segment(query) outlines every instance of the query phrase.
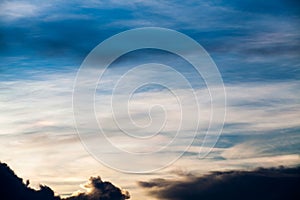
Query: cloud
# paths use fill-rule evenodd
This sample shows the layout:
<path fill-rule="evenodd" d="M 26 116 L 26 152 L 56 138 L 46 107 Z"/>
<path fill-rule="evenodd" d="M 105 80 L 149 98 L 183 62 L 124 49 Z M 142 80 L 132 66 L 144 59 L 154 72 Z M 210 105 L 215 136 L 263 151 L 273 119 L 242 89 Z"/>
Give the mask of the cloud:
<path fill-rule="evenodd" d="M 268 166 L 280 163 L 299 163 L 299 119 L 299 62 L 299 15 L 293 16 L 298 8 L 285 1 L 266 2 L 248 1 L 241 3 L 237 1 L 190 1 L 186 2 L 146 1 L 136 0 L 128 2 L 117 0 L 103 2 L 99 0 L 63 2 L 57 0 L 40 2 L 36 0 L 18 1 L 5 1 L 0 2 L 0 44 L 2 63 L 0 67 L 1 80 L 0 99 L 1 122 L 0 133 L 1 159 L 12 164 L 13 168 L 21 175 L 30 177 L 31 185 L 41 180 L 59 193 L 68 193 L 92 174 L 97 174 L 96 170 L 111 170 L 100 165 L 84 151 L 80 142 L 76 140 L 71 105 L 72 87 L 76 69 L 87 53 L 97 44 L 112 35 L 126 29 L 147 26 L 161 26 L 178 30 L 192 37 L 205 47 L 218 65 L 227 87 L 228 95 L 228 103 L 227 122 L 219 143 L 221 148 L 209 155 L 215 159 L 220 159 L 216 165 L 210 160 L 202 168 L 225 168 L 229 166 L 241 167 Z M 134 97 L 132 104 L 135 112 L 133 117 L 142 123 L 148 120 L 147 105 L 153 103 L 152 98 L 170 107 L 173 103 L 164 92 L 153 92 Z M 162 137 L 158 137 L 151 143 L 131 143 L 123 137 L 114 137 L 114 141 L 126 150 L 153 150 L 171 136 L 166 134 Z M 196 158 L 201 140 L 192 146 L 193 151 L 189 151 L 183 157 L 184 166 L 199 168 L 200 161 L 195 159 L 192 165 L 185 163 L 187 158 Z M 174 108 L 169 116 L 168 132 L 176 130 L 176 113 Z M 109 114 L 109 104 L 97 104 L 98 114 Z M 107 122 L 104 127 L 111 136 L 121 133 Z M 183 143 L 175 146 L 164 156 L 168 157 L 173 153 L 182 150 L 185 138 L 182 138 Z M 65 68 L 72 68 L 73 74 L 59 74 Z M 149 165 L 165 159 L 161 157 L 148 160 Z M 100 93 L 96 100 L 110 98 L 104 93 Z M 119 180 L 117 176 L 114 180 L 111 175 L 116 172 L 105 173 L 112 181 Z M 153 119 L 159 119 L 159 112 L 152 112 Z M 207 107 L 200 113 L 206 120 Z M 172 67 L 178 61 L 171 58 L 169 63 Z M 133 184 L 128 178 L 134 178 L 128 175 L 123 182 Z M 189 68 L 179 62 L 178 66 L 183 70 Z M 187 128 L 183 137 L 191 137 Z M 133 57 L 124 64 L 132 65 Z M 153 60 L 154 54 L 150 53 L 146 55 Z M 125 124 L 126 116 L 119 120 Z M 137 134 L 150 134 L 140 130 Z M 52 69 L 53 76 L 47 76 Z M 58 171 L 61 177 L 54 176 Z M 107 78 L 112 81 L 113 74 Z M 284 132 L 293 128 L 293 132 Z M 85 170 L 86 165 L 93 166 Z M 14 81 L 6 81 L 7 77 Z M 131 161 L 127 165 L 135 165 Z M 47 162 L 50 157 L 53 162 Z M 164 60 L 159 56 L 158 61 Z"/>
<path fill-rule="evenodd" d="M 250 0 L 244 0 L 243 2 L 236 0 L 232 0 L 234 1 L 230 1 L 222 2 L 222 3 L 235 9 L 243 11 L 249 13 L 253 13 L 273 15 L 279 11 L 285 14 L 290 15 L 297 15 L 299 12 L 299 3 L 300 2 L 291 0 L 292 1 L 275 0 L 271 2 L 270 1 Z"/>
<path fill-rule="evenodd" d="M 30 3 L 28 2 L 7 1 L 5 1 L 0 4 L 0 16 L 1 16 L 7 20 L 11 20 L 20 19 L 26 17 L 31 17 L 36 15 L 38 11 L 38 6 Z"/>
<path fill-rule="evenodd" d="M 0 47 L 2 51 L 4 67 L 19 70 L 20 65 L 29 70 L 34 66 L 63 68 L 67 65 L 79 66 L 84 57 L 99 43 L 109 37 L 119 32 L 133 28 L 149 26 L 159 26 L 177 30 L 190 36 L 201 44 L 209 52 L 221 71 L 225 82 L 239 82 L 299 80 L 299 66 L 298 57 L 300 49 L 299 44 L 299 17 L 289 15 L 286 11 L 292 9 L 291 5 L 282 1 L 282 6 L 278 6 L 269 13 L 269 9 L 261 9 L 268 14 L 256 12 L 257 8 L 273 8 L 272 3 L 248 2 L 245 4 L 251 4 L 250 11 L 243 8 L 244 4 L 234 1 L 230 3 L 215 1 L 172 2 L 159 1 L 147 2 L 137 0 L 129 3 L 121 1 L 107 1 L 103 2 L 91 0 L 83 3 L 78 1 L 66 2 L 57 1 L 43 2 L 32 0 L 31 1 L 13 2 L 4 1 L 2 8 L 2 19 L 0 16 Z M 24 57 L 29 57 L 27 63 L 16 62 L 16 60 L 9 57 Z M 23 11 L 22 5 L 31 9 Z M 18 6 L 20 10 L 14 11 Z M 183 64 L 182 69 L 187 68 Z"/>
<path fill-rule="evenodd" d="M 13 170 L 10 169 L 7 164 L 0 162 L 0 198 L 7 200 L 16 200 L 20 199 L 27 200 L 63 200 L 63 198 L 56 196 L 53 190 L 47 186 L 43 185 L 40 185 L 40 189 L 36 190 L 28 187 L 30 183 L 28 179 L 24 184 L 23 180 L 16 175 Z M 130 198 L 129 192 L 124 190 L 120 189 L 109 182 L 103 182 L 100 177 L 91 177 L 89 183 L 85 185 L 85 188 L 89 190 L 86 193 L 82 192 L 64 199 L 66 200 L 124 200 Z"/>
<path fill-rule="evenodd" d="M 157 179 L 147 182 L 143 181 L 139 182 L 140 186 L 148 190 L 149 194 L 160 199 L 185 200 L 187 199 L 192 200 L 206 199 L 206 200 L 229 199 L 235 200 L 240 199 L 250 200 L 251 199 L 264 200 L 297 199 L 300 197 L 300 193 L 298 189 L 300 181 L 300 168 L 285 168 L 281 167 L 281 168 L 258 169 L 254 171 L 238 171 L 216 172 L 203 176 L 199 177 L 188 175 L 182 180 L 175 180 Z"/>
<path fill-rule="evenodd" d="M 109 182 L 103 182 L 100 177 L 91 177 L 89 181 L 84 187 L 89 192 L 83 193 L 79 193 L 74 196 L 65 199 L 68 200 L 122 200 L 129 199 L 130 197 L 129 193 L 127 191 L 123 191 L 116 187 L 112 184 Z"/>
<path fill-rule="evenodd" d="M 0 131 L 1 138 L 0 143 L 4 150 L 0 154 L 2 160 L 11 163 L 14 168 L 24 176 L 29 176 L 33 183 L 37 182 L 43 178 L 37 171 L 50 177 L 45 181 L 61 193 L 67 193 L 75 188 L 65 190 L 65 186 L 58 186 L 52 183 L 68 178 L 79 169 L 80 173 L 76 176 L 81 178 L 72 184 L 76 187 L 79 181 L 84 181 L 84 177 L 88 177 L 93 174 L 83 169 L 87 162 L 95 164 L 92 170 L 96 173 L 97 164 L 83 148 L 75 133 L 72 111 L 72 87 L 75 73 L 67 73 L 63 74 L 55 73 L 35 77 L 31 80 L 1 81 L 0 101 L 4 106 L 0 107 L 2 124 Z M 226 160 L 222 163 L 222 167 L 231 165 L 230 161 L 244 159 L 263 158 L 251 160 L 251 165 L 260 163 L 260 166 L 266 166 L 261 161 L 267 160 L 266 156 L 275 159 L 274 156 L 294 155 L 298 149 L 300 138 L 298 132 L 300 111 L 299 113 L 298 81 L 267 84 L 263 83 L 241 84 L 235 85 L 227 84 L 227 116 L 225 126 L 219 141 L 216 146 L 219 150 L 210 154 L 210 158 L 221 158 Z M 111 141 L 119 147 L 131 152 L 152 152 L 166 145 L 175 135 L 178 128 L 179 112 L 176 99 L 166 91 L 146 91 L 134 94 L 128 105 L 134 122 L 141 124 L 149 123 L 149 116 L 154 120 L 158 121 L 166 118 L 168 123 L 160 134 L 150 139 L 137 141 L 125 135 L 109 117 L 111 113 L 110 96 L 108 92 L 111 86 L 104 85 L 105 92 L 100 93 L 95 97 L 96 115 L 102 121 L 103 129 Z M 189 122 L 194 111 L 188 100 L 186 110 L 189 114 L 185 120 L 181 130 L 177 137 L 177 142 L 172 144 L 157 158 L 154 154 L 152 159 L 143 162 L 149 167 L 164 162 L 165 158 L 169 158 L 176 155 L 184 149 L 193 136 Z M 201 109 L 201 130 L 205 130 L 210 112 L 206 90 L 199 88 L 194 91 L 199 97 Z M 121 110 L 118 114 L 118 122 L 127 130 L 132 130 L 134 134 L 141 136 L 148 136 L 153 132 L 140 128 L 130 129 L 133 125 L 128 123 L 127 113 Z M 203 131 L 192 145 L 193 151 L 189 151 L 182 157 L 191 157 L 196 158 L 202 143 Z M 166 106 L 168 115 L 158 110 L 148 113 L 149 106 L 158 104 Z M 119 158 L 120 154 L 116 154 L 117 162 L 121 162 L 130 167 L 134 165 L 133 161 L 124 163 L 125 157 Z M 63 175 L 59 180 L 53 178 L 57 172 L 56 166 L 66 166 L 60 169 Z M 117 80 L 119 73 L 112 73 L 106 77 L 107 81 Z M 127 96 L 119 94 L 114 97 L 123 101 Z M 107 149 L 101 152 L 102 146 L 98 142 L 97 147 L 101 156 Z M 90 143 L 100 137 L 96 134 L 90 137 Z M 56 161 L 49 163 L 45 161 L 50 156 Z M 180 92 L 182 99 L 188 99 L 186 93 Z M 97 133 L 98 127 L 84 132 L 91 131 Z M 28 161 L 25 171 L 23 162 Z M 86 113 L 82 113 L 82 117 L 88 117 Z M 164 74 L 156 72 L 158 77 Z M 74 164 L 73 160 L 77 160 L 78 164 Z M 32 152 L 37 156 L 32 158 Z M 244 167 L 242 161 L 239 166 Z M 106 156 L 112 158 L 110 154 Z"/>

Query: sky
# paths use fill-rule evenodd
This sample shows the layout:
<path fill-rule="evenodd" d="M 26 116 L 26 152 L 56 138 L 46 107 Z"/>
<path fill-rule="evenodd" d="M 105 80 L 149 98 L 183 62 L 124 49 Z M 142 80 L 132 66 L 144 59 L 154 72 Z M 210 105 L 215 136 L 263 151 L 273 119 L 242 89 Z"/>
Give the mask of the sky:
<path fill-rule="evenodd" d="M 84 190 L 83 184 L 91 176 L 99 176 L 129 191 L 132 199 L 158 199 L 162 196 L 150 195 L 147 187 L 141 186 L 141 182 L 162 178 L 166 180 L 180 180 L 188 174 L 201 175 L 211 171 L 238 170 L 250 170 L 258 167 L 297 166 L 300 162 L 300 95 L 300 9 L 299 2 L 290 0 L 261 1 L 257 0 L 167 1 L 116 0 L 106 1 L 89 0 L 85 1 L 37 1 L 33 0 L 15 1 L 2 0 L 0 4 L 0 122 L 0 160 L 10 165 L 16 173 L 25 179 L 30 179 L 33 187 L 43 183 L 49 186 L 58 194 L 66 196 L 77 190 Z M 101 56 L 96 60 L 99 64 L 85 74 L 84 81 L 93 76 L 100 76 L 95 88 L 87 88 L 95 90 L 94 115 L 106 137 L 99 136 L 99 127 L 89 125 L 88 112 L 80 112 L 79 117 L 87 124 L 80 130 L 82 122 L 74 112 L 74 87 L 84 60 L 97 45 L 116 34 L 133 29 L 146 27 L 156 27 L 174 30 L 183 34 L 201 44 L 215 64 L 222 79 L 223 85 L 218 84 L 207 87 L 207 80 L 199 75 L 189 62 L 176 54 L 157 49 L 142 49 L 130 52 L 117 58 L 106 71 L 101 68 Z M 107 139 L 120 149 L 111 152 L 104 146 Z M 138 85 L 134 93 L 128 93 L 134 84 L 145 81 L 150 85 Z M 211 152 L 203 158 L 199 158 L 200 147 Z M 179 77 L 185 77 L 191 88 L 183 87 Z M 205 133 L 209 133 L 208 142 L 203 146 Z M 126 42 L 113 47 L 122 50 Z M 155 82 L 164 83 L 170 87 L 160 86 Z M 217 122 L 209 125 L 212 116 Z M 155 62 L 172 68 L 157 66 Z M 221 125 L 223 128 L 220 135 L 218 131 Z M 191 94 L 197 97 L 196 104 Z M 226 96 L 226 106 L 222 101 Z M 200 106 L 196 113 L 195 105 Z M 136 171 L 145 173 L 127 173 Z M 225 122 L 223 115 L 226 110 Z M 134 40 L 145 39 L 141 37 Z"/>

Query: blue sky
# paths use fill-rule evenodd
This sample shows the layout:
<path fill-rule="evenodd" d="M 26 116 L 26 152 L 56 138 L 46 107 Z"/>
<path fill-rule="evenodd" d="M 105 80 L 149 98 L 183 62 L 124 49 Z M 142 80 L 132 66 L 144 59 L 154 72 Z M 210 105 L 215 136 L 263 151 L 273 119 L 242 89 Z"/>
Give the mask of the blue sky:
<path fill-rule="evenodd" d="M 254 80 L 262 79 L 266 80 L 299 79 L 298 73 L 289 73 L 292 71 L 297 72 L 298 68 L 297 56 L 299 52 L 299 36 L 297 32 L 299 28 L 299 21 L 297 3 L 292 1 L 274 1 L 270 3 L 262 3 L 258 1 L 249 1 L 241 3 L 237 1 L 192 1 L 188 3 L 179 3 L 175 1 L 134 2 L 128 4 L 122 1 L 89 1 L 82 3 L 74 1 L 70 3 L 57 1 L 39 3 L 32 1 L 17 2 L 13 1 L 3 1 L 1 8 L 1 36 L 2 56 L 5 61 L 4 69 L 14 66 L 16 61 L 20 59 L 18 69 L 29 65 L 31 69 L 34 62 L 37 68 L 61 68 L 67 65 L 78 66 L 89 51 L 97 44 L 116 33 L 132 28 L 151 26 L 161 26 L 167 28 L 171 28 L 184 33 L 196 40 L 207 49 L 217 63 L 224 76 L 225 80 L 229 81 L 233 79 Z M 239 71 L 240 77 L 230 76 L 232 72 Z M 227 73 L 231 78 L 226 78 Z M 58 63 L 63 66 L 58 67 Z"/>
<path fill-rule="evenodd" d="M 79 189 L 80 184 L 89 176 L 98 174 L 121 185 L 133 193 L 132 199 L 137 199 L 146 195 L 135 182 L 160 176 L 170 177 L 178 175 L 178 171 L 202 173 L 212 170 L 221 170 L 231 168 L 251 168 L 261 166 L 294 165 L 299 163 L 300 140 L 299 136 L 300 124 L 300 99 L 299 95 L 300 81 L 300 17 L 299 2 L 278 0 L 270 1 L 247 0 L 241 1 L 224 1 L 220 0 L 206 1 L 146 1 L 134 0 L 129 2 L 120 0 L 104 1 L 91 0 L 85 1 L 0 1 L 0 89 L 1 149 L 0 160 L 10 163 L 15 170 L 25 178 L 30 178 L 35 185 L 41 180 L 63 195 Z M 144 27 L 162 27 L 176 30 L 194 39 L 204 47 L 216 64 L 222 76 L 227 94 L 227 111 L 224 129 L 214 150 L 203 161 L 196 158 L 203 137 L 199 136 L 183 157 L 171 166 L 161 171 L 145 175 L 126 175 L 108 168 L 95 160 L 83 147 L 77 137 L 72 112 L 72 97 L 73 85 L 77 71 L 85 57 L 96 45 L 113 35 L 129 29 Z M 139 64 L 157 62 L 172 66 L 187 77 L 200 97 L 207 95 L 203 82 L 185 61 L 172 54 L 161 51 L 145 50 L 125 55 L 114 63 L 103 79 L 104 85 L 114 83 L 123 72 Z M 134 111 L 143 124 L 148 117 L 142 114 L 149 104 L 160 102 L 170 110 L 170 116 L 176 116 L 177 110 L 172 110 L 173 103 L 163 90 L 146 89 L 141 91 L 144 95 L 136 95 L 134 101 Z M 110 111 L 108 107 L 109 94 L 99 92 L 97 117 L 105 117 Z M 166 156 L 171 156 L 176 150 L 181 151 L 190 135 L 188 126 L 185 126 L 186 133 Z M 141 149 L 141 146 L 127 145 L 125 138 L 115 137 L 115 141 L 130 149 Z M 208 103 L 204 97 L 200 102 L 204 117 L 209 115 Z M 165 132 L 171 135 L 177 123 L 175 117 L 170 122 Z M 108 120 L 105 128 L 113 135 L 118 133 Z M 160 146 L 165 137 L 153 139 L 151 144 Z M 208 122 L 203 118 L 204 129 Z M 63 174 L 60 178 L 54 176 L 58 173 Z M 192 113 L 192 109 L 188 107 L 187 112 Z"/>

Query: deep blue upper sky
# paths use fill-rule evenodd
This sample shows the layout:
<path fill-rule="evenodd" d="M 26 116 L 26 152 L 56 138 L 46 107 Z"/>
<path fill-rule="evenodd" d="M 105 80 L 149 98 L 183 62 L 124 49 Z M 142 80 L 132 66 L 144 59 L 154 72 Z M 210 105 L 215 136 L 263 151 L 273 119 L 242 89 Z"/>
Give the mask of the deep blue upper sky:
<path fill-rule="evenodd" d="M 79 1 L 57 1 L 41 2 L 27 0 L 29 1 L 2 1 L 0 5 L 0 22 L 1 78 L 25 78 L 21 74 L 34 70 L 42 71 L 46 70 L 61 71 L 78 68 L 84 58 L 97 44 L 116 33 L 133 28 L 155 26 L 174 29 L 188 35 L 200 43 L 205 48 L 215 61 L 224 78 L 225 82 L 254 81 L 272 81 L 299 80 L 300 28 L 299 2 L 279 0 L 269 1 L 250 0 L 242 1 L 233 0 L 229 1 L 216 0 L 212 1 L 134 1 L 130 3 L 123 1 L 87 1 L 83 3 Z"/>

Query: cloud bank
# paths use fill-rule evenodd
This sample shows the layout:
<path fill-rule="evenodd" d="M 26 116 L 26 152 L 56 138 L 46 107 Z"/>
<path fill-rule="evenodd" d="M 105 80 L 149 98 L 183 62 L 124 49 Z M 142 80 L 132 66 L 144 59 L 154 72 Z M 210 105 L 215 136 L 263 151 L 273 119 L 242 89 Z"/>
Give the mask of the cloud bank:
<path fill-rule="evenodd" d="M 53 190 L 47 186 L 43 185 L 40 185 L 40 189 L 36 190 L 29 187 L 30 183 L 28 179 L 24 184 L 23 180 L 16 175 L 13 170 L 10 169 L 7 164 L 0 162 L 0 199 L 7 200 L 17 200 L 21 199 L 26 200 L 63 200 L 63 198 L 56 196 Z M 89 183 L 84 186 L 89 190 L 86 193 L 82 192 L 64 199 L 66 200 L 122 200 L 129 199 L 129 193 L 120 189 L 109 182 L 103 182 L 99 176 L 97 177 L 91 177 Z"/>
<path fill-rule="evenodd" d="M 270 200 L 274 200 L 289 199 L 287 200 L 299 199 L 300 195 L 299 189 L 300 179 L 300 167 L 296 168 L 286 168 L 283 167 L 279 168 L 273 168 L 265 169 L 261 168 L 254 171 L 238 171 L 216 172 L 200 177 L 192 175 L 187 175 L 184 180 L 177 180 L 155 179 L 148 182 L 140 181 L 139 185 L 148 190 L 150 195 L 159 198 L 157 199 L 187 200 L 197 200 L 201 199 L 210 200 L 228 199 L 235 200 L 241 199 L 248 200 L 252 199 L 263 200 L 267 199 Z"/>

